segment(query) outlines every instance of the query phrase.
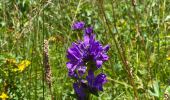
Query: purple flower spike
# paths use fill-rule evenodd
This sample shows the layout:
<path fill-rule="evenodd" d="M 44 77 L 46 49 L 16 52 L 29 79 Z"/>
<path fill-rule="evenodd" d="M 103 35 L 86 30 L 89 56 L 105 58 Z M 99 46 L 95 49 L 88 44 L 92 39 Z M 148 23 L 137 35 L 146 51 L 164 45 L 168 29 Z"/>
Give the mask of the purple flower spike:
<path fill-rule="evenodd" d="M 71 61 L 67 62 L 67 67 L 70 73 L 75 74 L 73 73 L 77 70 L 80 70 L 78 71 L 81 77 L 85 72 L 87 68 L 85 67 L 87 66 L 86 63 L 91 62 L 93 62 L 95 64 L 97 69 L 101 68 L 102 64 L 110 58 L 106 54 L 109 49 L 109 45 L 106 45 L 104 48 L 100 42 L 95 40 L 95 36 L 96 35 L 92 34 L 89 36 L 90 35 L 85 34 L 84 37 L 84 41 L 80 41 L 77 43 L 72 43 L 72 45 L 69 49 L 68 47 L 67 54 L 67 58 Z M 95 66 L 91 66 L 94 67 L 95 67 Z M 71 76 L 73 75 L 68 75 Z"/>
<path fill-rule="evenodd" d="M 81 22 L 76 22 L 72 25 L 72 29 L 75 30 L 80 30 L 84 28 L 85 24 L 83 21 L 79 21 Z"/>
<path fill-rule="evenodd" d="M 79 30 L 84 29 L 84 30 L 83 41 L 81 41 L 73 42 L 71 47 L 68 48 L 67 53 L 67 57 L 69 61 L 66 63 L 68 71 L 68 75 L 76 81 L 77 82 L 73 83 L 73 87 L 76 94 L 78 100 L 84 100 L 88 99 L 89 95 L 89 93 L 98 96 L 98 91 L 103 91 L 103 85 L 107 82 L 106 75 L 102 73 L 101 73 L 97 75 L 96 76 L 94 72 L 102 67 L 103 63 L 109 59 L 107 53 L 110 47 L 109 45 L 103 46 L 100 42 L 95 39 L 95 35 L 93 32 L 93 27 L 90 27 L 84 28 L 85 24 L 85 23 L 81 21 L 79 22 L 75 22 L 72 27 L 73 30 Z M 88 73 L 87 75 L 87 71 L 88 69 Z"/>

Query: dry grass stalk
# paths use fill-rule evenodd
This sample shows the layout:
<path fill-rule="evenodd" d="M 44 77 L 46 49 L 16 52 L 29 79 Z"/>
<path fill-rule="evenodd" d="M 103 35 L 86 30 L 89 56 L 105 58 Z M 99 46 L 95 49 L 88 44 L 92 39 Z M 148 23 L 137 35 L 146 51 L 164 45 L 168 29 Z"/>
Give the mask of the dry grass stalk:
<path fill-rule="evenodd" d="M 52 89 L 51 90 L 52 84 L 52 76 L 51 67 L 49 63 L 49 58 L 48 51 L 49 45 L 48 44 L 48 40 L 44 40 L 44 61 L 45 75 L 45 80 L 47 84 L 49 87 L 51 96 L 51 100 L 53 100 Z"/>

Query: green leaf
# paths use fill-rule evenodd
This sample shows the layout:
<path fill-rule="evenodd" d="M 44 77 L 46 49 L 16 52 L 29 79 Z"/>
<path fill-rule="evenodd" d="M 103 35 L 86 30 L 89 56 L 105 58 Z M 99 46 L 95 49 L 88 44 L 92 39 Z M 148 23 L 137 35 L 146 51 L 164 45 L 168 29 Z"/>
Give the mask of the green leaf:
<path fill-rule="evenodd" d="M 169 15 L 165 18 L 165 22 L 166 21 L 170 20 L 170 15 Z"/>
<path fill-rule="evenodd" d="M 159 90 L 159 86 L 157 81 L 154 81 L 153 83 L 153 87 L 154 91 L 152 92 L 151 90 L 147 91 L 151 94 L 150 95 L 157 97 L 160 97 Z"/>
<path fill-rule="evenodd" d="M 170 95 L 170 86 L 168 86 L 165 91 L 166 94 Z"/>

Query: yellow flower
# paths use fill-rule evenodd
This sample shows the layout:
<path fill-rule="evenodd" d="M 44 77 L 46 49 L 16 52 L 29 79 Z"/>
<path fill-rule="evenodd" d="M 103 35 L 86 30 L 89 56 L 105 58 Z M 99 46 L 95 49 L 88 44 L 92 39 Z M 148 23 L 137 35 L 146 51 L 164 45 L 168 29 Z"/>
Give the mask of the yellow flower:
<path fill-rule="evenodd" d="M 167 60 L 170 60 L 170 57 L 167 57 Z"/>
<path fill-rule="evenodd" d="M 25 60 L 21 61 L 18 65 L 18 70 L 22 72 L 26 67 L 30 65 L 31 62 L 27 60 Z"/>
<path fill-rule="evenodd" d="M 56 41 L 56 37 L 53 37 L 53 36 L 49 38 L 48 41 Z"/>
<path fill-rule="evenodd" d="M 3 92 L 0 96 L 0 98 L 3 100 L 7 100 L 5 99 L 9 98 L 9 96 Z"/>

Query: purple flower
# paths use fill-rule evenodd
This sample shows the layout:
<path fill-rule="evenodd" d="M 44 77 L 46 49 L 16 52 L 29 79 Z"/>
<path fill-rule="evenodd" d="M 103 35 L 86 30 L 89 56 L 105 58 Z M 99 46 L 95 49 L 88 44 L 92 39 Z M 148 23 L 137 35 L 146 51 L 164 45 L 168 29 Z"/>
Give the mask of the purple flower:
<path fill-rule="evenodd" d="M 80 30 L 84 28 L 85 24 L 83 21 L 79 21 L 81 22 L 77 22 L 73 23 L 72 28 L 74 30 Z"/>
<path fill-rule="evenodd" d="M 99 91 L 103 91 L 103 88 L 102 88 L 105 83 L 107 82 L 106 75 L 102 73 L 101 73 L 95 77 L 94 74 L 94 72 L 90 70 L 89 69 L 88 76 L 86 78 L 88 82 L 88 86 L 92 89 L 92 91 L 98 90 Z"/>
<path fill-rule="evenodd" d="M 74 30 L 78 30 L 85 29 L 84 30 L 83 40 L 82 41 L 74 42 L 72 43 L 71 47 L 68 48 L 67 53 L 67 57 L 69 61 L 66 63 L 68 71 L 68 75 L 76 80 L 76 81 L 73 85 L 74 90 L 77 96 L 77 99 L 80 100 L 85 100 L 88 98 L 89 94 L 90 93 L 95 95 L 98 96 L 98 91 L 103 91 L 103 85 L 107 82 L 106 75 L 102 73 L 101 73 L 96 76 L 94 75 L 94 71 L 95 71 L 100 68 L 101 68 L 102 64 L 109 59 L 107 52 L 108 51 L 110 47 L 109 45 L 103 46 L 102 45 L 99 41 L 95 40 L 95 36 L 93 32 L 93 27 L 88 27 L 84 29 L 84 28 L 85 24 L 81 21 L 82 22 L 77 22 L 73 24 L 72 29 Z M 85 73 L 87 73 L 86 71 L 88 68 L 88 74 Z"/>
<path fill-rule="evenodd" d="M 72 45 L 69 49 L 68 47 L 67 53 L 67 57 L 69 60 L 69 62 L 67 62 L 67 67 L 69 71 L 69 76 L 76 76 L 74 75 L 77 69 L 79 75 L 82 76 L 85 72 L 87 68 L 85 67 L 87 67 L 87 63 L 93 63 L 96 65 L 92 66 L 89 67 L 96 67 L 94 68 L 90 68 L 93 69 L 97 69 L 101 67 L 103 63 L 103 62 L 107 61 L 109 57 L 106 55 L 108 54 L 106 54 L 109 49 L 109 45 L 107 45 L 103 47 L 101 43 L 100 42 L 95 40 L 95 35 L 91 33 L 93 31 L 88 31 L 90 32 L 84 34 L 84 41 L 80 41 L 77 43 L 72 43 Z M 91 30 L 91 26 L 90 29 Z"/>

